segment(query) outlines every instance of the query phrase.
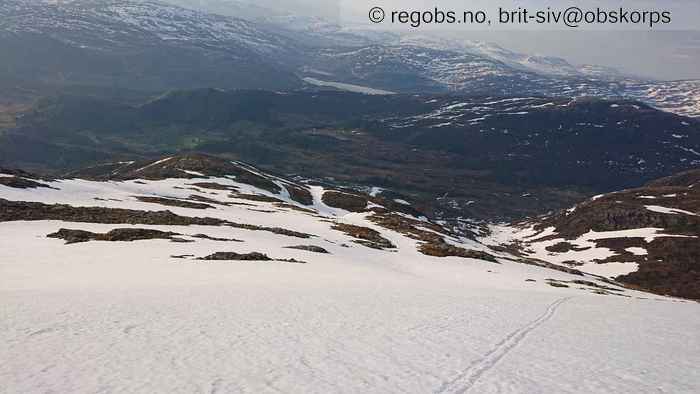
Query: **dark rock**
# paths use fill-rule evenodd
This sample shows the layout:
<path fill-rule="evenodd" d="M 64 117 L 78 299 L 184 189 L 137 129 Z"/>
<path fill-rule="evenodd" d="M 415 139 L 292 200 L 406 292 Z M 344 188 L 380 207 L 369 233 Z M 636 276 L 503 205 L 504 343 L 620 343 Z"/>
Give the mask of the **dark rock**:
<path fill-rule="evenodd" d="M 212 237 L 205 234 L 196 234 L 191 236 L 191 237 L 195 238 L 224 242 L 244 242 L 244 241 L 236 239 Z"/>
<path fill-rule="evenodd" d="M 194 257 L 194 255 L 186 254 L 184 255 L 173 255 L 169 256 L 172 258 L 179 259 L 185 259 L 189 258 Z"/>
<path fill-rule="evenodd" d="M 310 192 L 306 187 L 288 184 L 285 184 L 285 188 L 286 188 L 290 195 L 291 199 L 304 205 L 313 205 L 313 197 Z"/>
<path fill-rule="evenodd" d="M 47 235 L 47 237 L 61 239 L 65 240 L 67 244 L 95 241 L 128 242 L 140 240 L 155 239 L 166 239 L 175 240 L 174 236 L 181 234 L 170 232 L 166 232 L 148 229 L 138 229 L 124 228 L 122 229 L 115 229 L 105 233 L 95 233 L 83 230 L 65 229 L 60 229 L 58 232 Z"/>
<path fill-rule="evenodd" d="M 352 225 L 343 223 L 336 223 L 331 227 L 335 230 L 340 231 L 351 237 L 356 238 L 355 242 L 374 249 L 393 249 L 396 247 L 389 240 L 381 236 L 378 231 L 365 227 Z"/>
<path fill-rule="evenodd" d="M 227 225 L 231 227 L 254 231 L 265 231 L 280 235 L 281 235 L 299 238 L 305 238 L 305 239 L 314 237 L 314 235 L 295 231 L 277 227 L 267 227 L 245 224 L 227 222 L 226 226 Z"/>
<path fill-rule="evenodd" d="M 608 194 L 578 204 L 572 212 L 563 211 L 540 219 L 534 228 L 541 230 L 550 227 L 555 227 L 557 234 L 547 238 L 575 239 L 592 230 L 597 232 L 649 228 L 661 228 L 664 234 L 673 235 L 677 237 L 659 237 L 650 242 L 641 237 L 608 238 L 595 241 L 596 246 L 611 249 L 615 255 L 597 263 L 632 262 L 639 264 L 638 271 L 615 278 L 627 286 L 660 294 L 696 299 L 700 299 L 700 245 L 697 239 L 700 235 L 700 216 L 694 213 L 700 212 L 700 187 L 692 187 L 700 182 L 700 170 L 693 170 L 650 182 L 646 186 Z M 546 248 L 551 252 L 562 253 L 571 250 L 579 250 L 566 241 Z M 649 205 L 681 210 L 689 213 L 672 213 L 658 212 L 648 209 Z M 625 250 L 632 247 L 644 248 L 648 255 L 637 255 Z"/>
<path fill-rule="evenodd" d="M 249 194 L 236 193 L 228 196 L 231 198 L 244 199 L 252 201 L 261 202 L 279 203 L 283 203 L 284 201 L 278 198 L 273 197 L 269 196 L 253 194 Z"/>
<path fill-rule="evenodd" d="M 326 254 L 330 253 L 325 249 L 321 247 L 313 245 L 300 245 L 296 246 L 291 246 L 285 247 L 289 249 L 294 249 L 308 251 L 316 253 Z"/>
<path fill-rule="evenodd" d="M 157 204 L 168 206 L 178 207 L 194 209 L 214 209 L 215 207 L 211 205 L 202 203 L 198 203 L 182 200 L 161 197 L 141 196 L 135 196 L 136 199 L 142 202 Z"/>
<path fill-rule="evenodd" d="M 212 198 L 196 195 L 191 195 L 186 199 L 188 200 L 203 203 L 206 205 L 216 205 L 227 206 L 236 205 L 232 203 L 220 201 Z"/>
<path fill-rule="evenodd" d="M 174 237 L 169 240 L 174 243 L 192 243 L 196 241 L 188 239 L 187 239 L 175 237 Z"/>
<path fill-rule="evenodd" d="M 658 179 L 650 182 L 646 184 L 646 187 L 688 187 L 700 183 L 700 170 L 691 170 L 683 172 L 671 176 Z"/>
<path fill-rule="evenodd" d="M 238 188 L 234 186 L 230 185 L 225 185 L 213 182 L 198 182 L 200 183 L 195 183 L 191 184 L 191 186 L 195 186 L 200 188 L 221 191 L 232 191 L 237 192 Z"/>
<path fill-rule="evenodd" d="M 426 255 L 437 257 L 458 257 L 479 259 L 495 263 L 498 263 L 495 257 L 488 253 L 479 251 L 465 249 L 457 246 L 451 245 L 446 242 L 444 237 L 452 234 L 448 233 L 447 229 L 430 222 L 411 219 L 404 216 L 390 213 L 377 213 L 368 218 L 372 221 L 383 227 L 400 233 L 414 239 L 422 241 L 418 248 L 420 252 Z"/>
<path fill-rule="evenodd" d="M 249 253 L 241 254 L 234 252 L 218 252 L 199 259 L 202 260 L 209 260 L 232 261 L 272 261 L 272 259 L 265 254 L 257 252 L 253 252 Z"/>
<path fill-rule="evenodd" d="M 577 247 L 567 242 L 560 242 L 556 244 L 546 248 L 547 251 L 557 253 L 565 253 L 571 251 L 582 251 L 587 250 L 592 248 L 588 247 Z"/>
<path fill-rule="evenodd" d="M 298 206 L 286 203 L 278 203 L 274 205 L 281 208 L 283 208 L 293 210 L 300 212 L 311 214 L 316 214 L 317 212 L 311 209 L 304 208 L 298 207 Z"/>
<path fill-rule="evenodd" d="M 34 202 L 19 202 L 0 199 L 0 222 L 7 221 L 14 221 L 59 220 L 69 222 L 77 222 L 111 224 L 177 225 L 227 226 L 252 231 L 264 231 L 286 236 L 301 238 L 311 238 L 313 235 L 277 227 L 273 228 L 232 222 L 214 218 L 203 217 L 189 217 L 177 215 L 169 211 L 144 211 L 114 208 L 92 207 L 77 207 L 61 204 L 50 205 Z"/>
<path fill-rule="evenodd" d="M 498 263 L 497 259 L 492 255 L 482 251 L 470 250 L 448 244 L 443 240 L 440 242 L 434 242 L 424 243 L 419 246 L 419 251 L 425 255 L 437 257 L 457 257 L 478 259 L 494 263 Z"/>
<path fill-rule="evenodd" d="M 111 224 L 135 224 L 158 225 L 196 225 L 213 226 L 232 225 L 224 220 L 212 218 L 188 217 L 177 215 L 169 211 L 144 211 L 114 208 L 92 207 L 77 207 L 61 204 L 50 205 L 36 202 L 19 202 L 0 199 L 0 222 L 24 220 L 28 221 L 41 220 L 59 220 L 69 222 L 77 222 Z"/>
<path fill-rule="evenodd" d="M 564 283 L 559 282 L 554 280 L 548 279 L 547 282 L 550 286 L 560 288 L 569 288 L 570 286 Z"/>
<path fill-rule="evenodd" d="M 201 173 L 205 176 L 221 177 L 228 176 L 234 176 L 237 182 L 248 184 L 275 193 L 282 191 L 279 186 L 249 165 L 199 153 L 188 153 L 161 159 L 128 163 L 116 167 L 112 162 L 104 166 L 95 166 L 85 170 L 70 173 L 69 176 L 76 177 L 82 177 L 99 180 L 132 180 L 136 179 L 159 180 L 171 178 L 183 178 L 190 179 L 200 177 L 186 172 L 187 171 Z"/>
<path fill-rule="evenodd" d="M 53 188 L 43 183 L 40 183 L 33 180 L 15 176 L 11 177 L 0 177 L 0 185 L 8 186 L 8 187 L 21 189 L 40 188 Z"/>
<path fill-rule="evenodd" d="M 246 253 L 242 254 L 234 252 L 217 252 L 197 260 L 216 261 L 272 261 L 294 263 L 301 264 L 305 264 L 305 262 L 294 259 L 273 259 L 265 254 L 258 252 L 254 252 Z"/>
<path fill-rule="evenodd" d="M 323 203 L 330 207 L 343 209 L 352 212 L 364 212 L 368 205 L 368 199 L 362 196 L 358 195 L 335 191 L 327 191 L 323 194 L 322 199 Z"/>

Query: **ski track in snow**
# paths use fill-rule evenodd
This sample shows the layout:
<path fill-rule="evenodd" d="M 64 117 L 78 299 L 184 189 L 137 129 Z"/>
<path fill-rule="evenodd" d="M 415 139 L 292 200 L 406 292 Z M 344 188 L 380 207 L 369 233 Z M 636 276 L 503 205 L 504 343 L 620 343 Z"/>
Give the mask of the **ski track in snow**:
<path fill-rule="evenodd" d="M 461 394 L 469 391 L 482 375 L 496 366 L 500 360 L 519 345 L 526 338 L 528 334 L 542 325 L 552 318 L 555 314 L 558 308 L 572 297 L 565 297 L 557 300 L 548 306 L 545 312 L 536 319 L 524 326 L 512 332 L 501 341 L 482 358 L 476 361 L 451 381 L 445 383 L 435 392 L 436 394 L 451 393 Z"/>
<path fill-rule="evenodd" d="M 700 360 L 697 349 L 700 318 L 695 304 L 625 290 L 623 296 L 600 296 L 581 288 L 553 288 L 547 279 L 570 281 L 581 277 L 506 260 L 498 264 L 472 259 L 428 257 L 417 252 L 417 241 L 378 226 L 361 213 L 352 213 L 323 204 L 321 187 L 311 187 L 314 214 L 283 208 L 270 202 L 252 201 L 217 191 L 188 189 L 195 180 L 172 180 L 105 183 L 75 180 L 51 183 L 56 189 L 14 189 L 0 186 L 0 196 L 11 200 L 151 210 L 164 207 L 137 200 L 134 196 L 159 196 L 187 200 L 196 195 L 235 204 L 202 210 L 168 206 L 172 212 L 185 216 L 203 215 L 260 226 L 281 226 L 317 236 L 304 240 L 273 233 L 223 226 L 129 225 L 43 221 L 0 222 L 0 393 L 93 392 L 182 393 L 426 393 L 503 392 L 620 393 L 665 392 L 696 394 L 700 378 L 694 371 Z M 46 236 L 64 227 L 102 233 L 124 226 L 175 232 L 195 242 L 175 243 L 163 239 L 126 242 L 88 242 L 69 245 Z M 169 258 L 173 255 L 205 256 L 216 251 L 265 252 L 274 257 L 295 258 L 308 264 L 287 264 L 280 262 L 209 262 Z M 397 246 L 394 251 L 376 250 L 354 243 L 348 235 L 331 228 L 336 221 L 375 229 Z M 275 194 L 226 178 L 206 179 L 247 193 L 275 197 L 294 205 L 288 193 Z M 286 247 L 303 243 L 326 248 L 330 253 L 323 255 Z M 192 237 L 198 233 L 219 238 L 243 240 L 236 244 Z M 481 250 L 485 246 L 463 239 L 465 247 Z M 557 309 L 574 296 L 567 308 Z"/>

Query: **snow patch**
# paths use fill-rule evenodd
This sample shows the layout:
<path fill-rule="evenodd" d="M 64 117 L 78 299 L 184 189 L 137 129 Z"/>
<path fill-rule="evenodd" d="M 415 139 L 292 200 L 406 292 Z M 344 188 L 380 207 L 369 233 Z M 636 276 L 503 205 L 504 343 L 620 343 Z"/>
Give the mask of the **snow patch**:
<path fill-rule="evenodd" d="M 659 213 L 668 214 L 682 214 L 696 216 L 699 216 L 695 213 L 680 209 L 663 207 L 663 206 L 648 205 L 644 207 L 650 211 Z"/>
<path fill-rule="evenodd" d="M 324 81 L 310 77 L 306 77 L 302 79 L 308 83 L 316 86 L 327 87 L 332 87 L 341 90 L 352 92 L 365 94 L 370 95 L 390 95 L 395 94 L 395 92 L 367 87 L 363 86 L 345 83 L 328 81 Z"/>

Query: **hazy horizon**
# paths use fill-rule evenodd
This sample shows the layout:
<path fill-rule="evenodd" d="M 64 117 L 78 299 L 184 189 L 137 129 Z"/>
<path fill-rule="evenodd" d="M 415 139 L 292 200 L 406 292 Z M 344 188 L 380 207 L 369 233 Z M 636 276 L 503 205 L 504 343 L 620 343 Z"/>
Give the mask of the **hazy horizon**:
<path fill-rule="evenodd" d="M 235 4 L 248 4 L 269 9 L 279 15 L 290 14 L 322 18 L 348 28 L 389 31 L 400 34 L 405 33 L 433 34 L 457 40 L 473 40 L 493 43 L 513 51 L 529 54 L 561 57 L 575 65 L 592 64 L 616 68 L 627 74 L 665 80 L 700 79 L 700 30 L 692 30 L 697 24 L 693 17 L 700 12 L 700 3 L 689 0 L 622 2 L 635 8 L 650 7 L 675 10 L 674 20 L 681 21 L 673 27 L 681 27 L 685 30 L 651 30 L 646 29 L 624 30 L 559 29 L 555 30 L 537 29 L 519 30 L 483 30 L 465 29 L 461 30 L 401 29 L 391 28 L 385 25 L 374 26 L 366 21 L 366 12 L 370 7 L 370 2 L 341 0 L 333 1 L 309 0 L 166 0 L 180 5 L 187 4 L 194 8 L 220 12 L 231 4 L 231 13 L 236 13 Z M 383 0 L 375 4 L 386 8 L 397 7 L 404 9 L 425 9 L 427 3 L 422 0 Z M 460 7 L 464 9 L 491 3 L 479 0 L 464 2 L 452 0 L 442 0 L 430 3 L 430 9 L 437 4 L 441 7 Z M 503 6 L 526 4 L 530 6 L 544 5 L 543 1 L 535 0 L 515 3 L 503 0 Z M 621 3 L 603 0 L 589 6 L 610 5 Z M 555 0 L 545 4 L 554 6 L 565 3 Z"/>

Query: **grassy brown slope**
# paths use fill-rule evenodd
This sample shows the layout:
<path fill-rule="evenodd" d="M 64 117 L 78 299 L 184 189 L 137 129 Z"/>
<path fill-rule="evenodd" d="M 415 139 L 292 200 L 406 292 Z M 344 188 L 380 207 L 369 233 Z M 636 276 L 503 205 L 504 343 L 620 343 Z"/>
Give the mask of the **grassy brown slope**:
<path fill-rule="evenodd" d="M 637 237 L 605 239 L 596 241 L 596 246 L 612 249 L 617 255 L 600 262 L 635 262 L 639 264 L 638 271 L 617 278 L 620 282 L 657 293 L 700 300 L 700 170 L 695 170 L 650 182 L 643 187 L 610 194 L 579 204 L 573 212 L 555 214 L 541 221 L 536 227 L 540 230 L 554 226 L 560 238 L 575 239 L 592 230 L 596 232 L 626 230 L 642 228 L 661 228 L 664 234 L 671 234 L 679 237 L 659 237 L 650 242 Z M 649 210 L 645 206 L 655 206 L 681 210 L 688 213 L 665 213 Z M 632 247 L 641 247 L 647 250 L 648 255 L 636 255 L 625 250 Z M 554 246 L 562 251 L 572 246 L 565 242 Z"/>

